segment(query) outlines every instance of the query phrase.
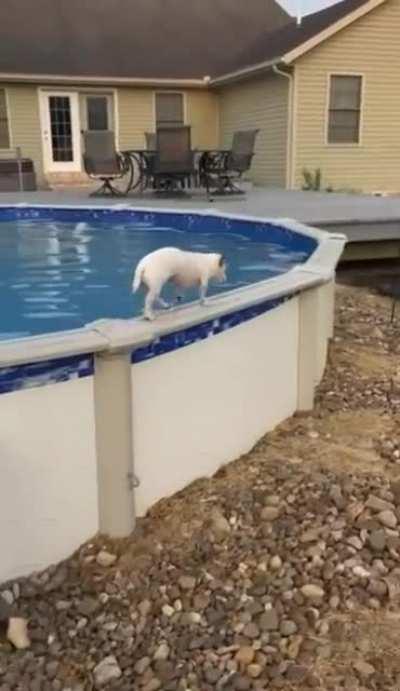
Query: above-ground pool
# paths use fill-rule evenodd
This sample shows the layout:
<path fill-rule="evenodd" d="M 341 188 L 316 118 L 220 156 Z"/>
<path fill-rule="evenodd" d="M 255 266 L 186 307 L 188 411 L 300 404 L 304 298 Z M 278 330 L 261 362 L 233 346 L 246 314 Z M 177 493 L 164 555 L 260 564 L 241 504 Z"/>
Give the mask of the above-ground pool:
<path fill-rule="evenodd" d="M 131 295 L 131 284 L 134 267 L 145 254 L 161 247 L 172 246 L 191 251 L 223 253 L 228 263 L 228 281 L 222 285 L 210 285 L 209 295 L 216 295 L 279 275 L 306 261 L 316 247 L 316 240 L 287 230 L 278 224 L 267 223 L 256 225 L 248 221 L 234 222 L 228 219 L 199 217 L 183 215 L 138 213 L 134 214 L 108 213 L 105 219 L 101 213 L 81 212 L 77 221 L 72 212 L 64 211 L 55 215 L 47 211 L 42 218 L 35 218 L 28 209 L 15 219 L 15 212 L 3 210 L 0 214 L 0 285 L 3 307 L 0 328 L 0 340 L 24 337 L 78 328 L 102 318 L 130 318 L 140 315 L 143 304 L 143 294 Z M 187 302 L 197 299 L 199 291 L 188 291 L 183 298 Z M 168 300 L 169 290 L 167 286 L 164 292 Z"/>
<path fill-rule="evenodd" d="M 49 207 L 20 205 L 0 207 L 0 278 L 2 301 L 0 332 L 0 582 L 32 572 L 64 558 L 99 531 L 116 537 L 129 535 L 138 517 L 156 502 L 250 450 L 260 437 L 294 412 L 312 408 L 315 388 L 322 376 L 333 323 L 333 293 L 335 268 L 344 244 L 343 236 L 327 234 L 286 219 L 270 220 L 222 214 L 214 212 L 136 209 L 123 204 L 115 207 Z M 132 274 L 137 261 L 150 250 L 169 245 L 200 251 L 224 252 L 228 263 L 228 283 L 211 287 L 207 306 L 200 306 L 195 293 L 186 294 L 186 304 L 161 312 L 151 324 L 140 317 L 144 295 L 131 295 Z"/>

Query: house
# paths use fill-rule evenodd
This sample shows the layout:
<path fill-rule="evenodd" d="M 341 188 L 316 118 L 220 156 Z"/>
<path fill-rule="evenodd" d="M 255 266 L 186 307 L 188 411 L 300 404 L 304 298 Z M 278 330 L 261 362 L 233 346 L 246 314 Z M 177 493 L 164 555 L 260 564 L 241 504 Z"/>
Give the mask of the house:
<path fill-rule="evenodd" d="M 192 126 L 192 146 L 202 149 L 229 146 L 234 130 L 257 126 L 260 131 L 251 176 L 256 184 L 292 188 L 303 186 L 303 171 L 321 169 L 323 185 L 338 189 L 347 188 L 369 191 L 400 191 L 400 0 L 343 0 L 330 8 L 305 17 L 299 26 L 274 0 L 108 0 L 3 0 L 0 4 L 0 154 L 20 145 L 23 155 L 33 159 L 41 183 L 83 181 L 81 131 L 88 129 L 114 129 L 119 149 L 145 147 L 145 134 L 163 123 L 185 123 Z"/>

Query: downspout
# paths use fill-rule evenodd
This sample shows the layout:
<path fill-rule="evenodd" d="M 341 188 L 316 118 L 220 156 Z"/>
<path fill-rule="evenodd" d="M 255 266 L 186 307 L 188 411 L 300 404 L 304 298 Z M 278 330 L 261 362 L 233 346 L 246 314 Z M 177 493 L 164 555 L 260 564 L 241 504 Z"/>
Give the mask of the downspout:
<path fill-rule="evenodd" d="M 277 64 L 272 65 L 273 72 L 287 79 L 289 83 L 288 114 L 287 133 L 286 160 L 286 189 L 293 189 L 295 185 L 295 80 L 294 73 L 285 71 L 279 68 Z"/>

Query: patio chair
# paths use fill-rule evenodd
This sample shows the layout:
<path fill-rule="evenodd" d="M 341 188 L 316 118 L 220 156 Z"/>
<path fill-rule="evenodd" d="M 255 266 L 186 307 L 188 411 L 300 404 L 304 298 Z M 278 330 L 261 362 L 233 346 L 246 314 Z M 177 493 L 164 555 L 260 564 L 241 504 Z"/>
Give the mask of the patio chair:
<path fill-rule="evenodd" d="M 258 129 L 248 130 L 236 131 L 233 136 L 232 146 L 230 150 L 222 151 L 208 152 L 202 165 L 201 178 L 209 196 L 215 195 L 244 194 L 244 191 L 239 188 L 237 184 L 244 174 L 250 169 L 253 158 L 256 138 L 259 131 Z"/>
<path fill-rule="evenodd" d="M 115 137 L 113 131 L 83 131 L 84 149 L 83 161 L 85 171 L 91 179 L 98 180 L 103 183 L 100 188 L 94 192 L 89 196 L 105 196 L 109 194 L 112 196 L 124 196 L 129 189 L 131 183 L 132 173 L 132 169 L 129 157 L 117 152 L 115 145 Z"/>
<path fill-rule="evenodd" d="M 153 187 L 157 192 L 164 193 L 171 193 L 184 192 L 186 186 L 190 186 L 192 178 L 195 174 L 194 153 L 191 149 L 191 131 L 189 126 L 180 126 L 174 127 L 170 127 L 162 127 L 157 130 L 156 141 L 156 152 L 148 161 L 149 168 L 148 172 L 152 179 Z"/>

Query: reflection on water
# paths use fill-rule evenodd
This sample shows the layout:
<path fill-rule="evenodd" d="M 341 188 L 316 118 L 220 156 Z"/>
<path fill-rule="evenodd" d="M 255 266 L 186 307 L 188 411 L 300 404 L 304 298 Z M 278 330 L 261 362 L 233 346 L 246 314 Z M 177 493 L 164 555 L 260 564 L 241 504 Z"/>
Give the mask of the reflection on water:
<path fill-rule="evenodd" d="M 102 318 L 129 318 L 142 312 L 143 295 L 131 295 L 131 284 L 134 268 L 141 257 L 153 250 L 163 246 L 176 246 L 186 250 L 222 252 L 228 261 L 228 282 L 222 286 L 211 286 L 210 295 L 247 285 L 284 272 L 306 259 L 305 255 L 298 252 L 290 254 L 284 247 L 270 242 L 255 242 L 234 231 L 201 234 L 139 224 L 73 223 L 60 223 L 30 220 L 0 223 L 0 287 L 3 307 L 0 328 L 0 339 L 6 339 L 81 327 L 86 323 Z M 186 301 L 198 298 L 195 290 L 186 295 Z"/>

